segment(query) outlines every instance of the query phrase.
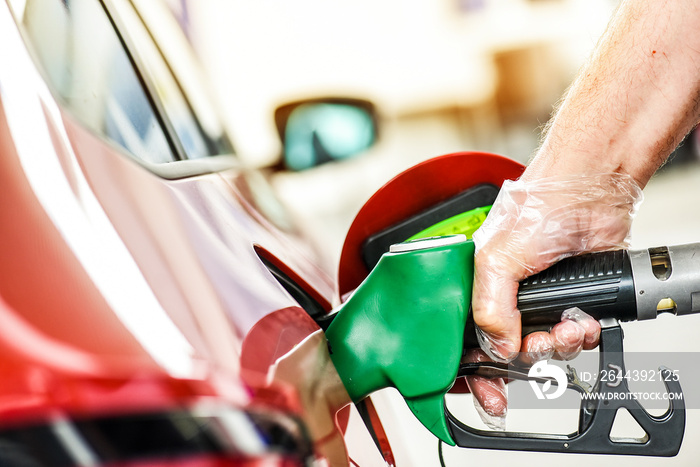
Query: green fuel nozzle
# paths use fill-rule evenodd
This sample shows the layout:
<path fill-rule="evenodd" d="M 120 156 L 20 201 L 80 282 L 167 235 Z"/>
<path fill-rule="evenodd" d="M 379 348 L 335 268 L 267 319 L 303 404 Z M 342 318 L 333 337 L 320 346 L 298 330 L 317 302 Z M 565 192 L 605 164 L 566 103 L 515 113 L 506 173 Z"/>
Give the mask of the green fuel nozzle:
<path fill-rule="evenodd" d="M 445 407 L 444 397 L 459 375 L 476 374 L 487 377 L 532 380 L 528 371 L 492 363 L 461 364 L 463 349 L 479 347 L 472 321 L 468 324 L 474 269 L 474 244 L 462 234 L 445 237 L 432 237 L 393 245 L 353 294 L 338 310 L 326 333 L 333 362 L 351 398 L 357 402 L 378 389 L 396 387 L 419 421 L 443 442 L 463 447 L 515 450 L 669 456 L 679 451 L 685 424 L 685 407 L 679 380 L 664 380 L 669 394 L 679 394 L 663 416 L 651 416 L 635 399 L 624 381 L 613 386 L 596 383 L 592 388 L 586 388 L 567 378 L 567 386 L 580 392 L 594 392 L 602 398 L 582 399 L 578 431 L 565 436 L 504 432 L 495 434 L 474 429 L 458 421 Z M 679 315 L 700 313 L 700 243 L 634 251 L 614 250 L 567 258 L 519 283 L 518 302 L 524 333 L 549 329 L 560 321 L 562 311 L 576 305 L 601 323 L 599 375 L 608 368 L 616 368 L 624 375 L 622 333 L 619 322 L 656 318 L 659 313 L 668 312 Z M 641 414 L 637 421 L 649 437 L 647 441 L 618 442 L 610 438 L 615 412 L 622 407 Z M 667 375 L 670 370 L 662 366 L 659 371 Z M 604 401 L 606 410 L 599 410 Z"/>
<path fill-rule="evenodd" d="M 517 299 L 523 334 L 549 330 L 561 320 L 562 312 L 576 306 L 601 323 L 598 375 L 609 374 L 611 367 L 623 376 L 613 385 L 599 379 L 591 386 L 582 385 L 573 366 L 567 370 L 566 387 L 582 395 L 577 430 L 570 433 L 493 432 L 468 426 L 450 412 L 443 399 L 458 377 L 473 375 L 489 378 L 521 379 L 544 386 L 564 384 L 555 378 L 531 377 L 529 369 L 519 365 L 490 362 L 461 362 L 465 349 L 479 348 L 476 326 L 470 314 L 474 266 L 474 244 L 467 239 L 483 222 L 503 180 L 522 174 L 523 166 L 497 156 L 473 153 L 449 155 L 405 172 L 372 197 L 355 219 L 343 251 L 350 256 L 340 275 L 342 290 L 356 286 L 362 266 L 372 270 L 347 301 L 319 322 L 325 328 L 332 360 L 351 398 L 357 402 L 381 388 L 396 387 L 416 418 L 438 438 L 451 445 L 467 448 L 573 453 L 672 456 L 679 452 L 685 427 L 685 400 L 675 371 L 662 366 L 658 369 L 669 395 L 669 409 L 661 415 L 649 414 L 626 384 L 621 322 L 651 319 L 664 312 L 679 315 L 700 313 L 700 243 L 631 251 L 621 250 L 600 252 L 567 258 L 519 283 Z M 479 184 L 381 230 L 366 232 L 377 226 L 369 221 L 410 187 L 408 201 L 414 202 L 424 195 L 415 186 L 459 165 L 467 162 Z M 637 439 L 612 437 L 613 427 L 620 407 L 632 414 L 645 435 Z M 455 186 L 447 184 L 445 195 Z"/>
<path fill-rule="evenodd" d="M 380 260 L 365 280 L 339 309 L 336 316 L 326 332 L 332 360 L 351 398 L 356 402 L 382 388 L 395 387 L 401 394 L 414 414 L 433 434 L 450 445 L 455 445 L 446 422 L 444 408 L 444 397 L 455 381 L 462 355 L 464 332 L 471 300 L 474 244 L 463 235 L 422 239 L 395 245 Z"/>

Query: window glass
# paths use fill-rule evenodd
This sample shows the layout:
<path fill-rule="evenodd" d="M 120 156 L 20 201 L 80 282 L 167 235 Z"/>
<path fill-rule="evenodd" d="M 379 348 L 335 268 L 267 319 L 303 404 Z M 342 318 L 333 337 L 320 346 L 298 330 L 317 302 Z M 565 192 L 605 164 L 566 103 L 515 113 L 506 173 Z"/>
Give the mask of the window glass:
<path fill-rule="evenodd" d="M 130 37 L 134 42 L 134 49 L 141 59 L 139 66 L 143 68 L 157 85 L 156 90 L 165 112 L 184 148 L 187 157 L 191 159 L 199 157 L 233 153 L 233 148 L 225 132 L 216 108 L 208 92 L 207 81 L 181 27 L 177 22 L 172 12 L 164 3 L 151 0 L 110 0 L 110 6 L 114 6 Z"/>
<path fill-rule="evenodd" d="M 49 83 L 71 111 L 87 126 L 125 149 L 137 159 L 153 163 L 173 162 L 176 158 L 169 144 L 161 123 L 134 67 L 100 2 L 96 0 L 28 0 L 21 11 L 14 11 L 47 77 Z"/>
<path fill-rule="evenodd" d="M 134 45 L 133 49 L 138 57 L 140 66 L 148 75 L 154 86 L 154 91 L 163 107 L 164 112 L 178 139 L 187 158 L 194 159 L 221 154 L 216 144 L 203 130 L 199 123 L 172 72 L 141 21 L 139 16 L 128 1 L 113 1 L 113 5 L 129 36 Z"/>

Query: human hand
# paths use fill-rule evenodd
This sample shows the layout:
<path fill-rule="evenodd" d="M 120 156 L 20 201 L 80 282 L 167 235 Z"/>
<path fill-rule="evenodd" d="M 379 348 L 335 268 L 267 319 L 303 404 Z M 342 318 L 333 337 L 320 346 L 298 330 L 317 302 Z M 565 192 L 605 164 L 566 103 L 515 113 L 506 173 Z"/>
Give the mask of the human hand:
<path fill-rule="evenodd" d="M 571 359 L 583 349 L 591 349 L 597 345 L 601 327 L 592 319 L 580 311 L 572 311 L 548 333 L 533 333 L 521 341 L 521 327 L 520 314 L 517 308 L 517 294 L 519 282 L 529 276 L 545 269 L 563 258 L 581 253 L 607 250 L 627 247 L 631 222 L 642 199 L 642 192 L 633 178 L 622 173 L 600 174 L 545 178 L 526 181 L 506 181 L 485 223 L 474 235 L 477 252 L 475 256 L 475 274 L 472 302 L 474 320 L 478 327 L 481 346 L 488 357 L 500 361 L 510 361 L 520 354 L 527 363 L 548 358 Z M 478 382 L 472 390 L 487 414 L 499 417 L 505 415 L 505 391 L 490 390 Z"/>

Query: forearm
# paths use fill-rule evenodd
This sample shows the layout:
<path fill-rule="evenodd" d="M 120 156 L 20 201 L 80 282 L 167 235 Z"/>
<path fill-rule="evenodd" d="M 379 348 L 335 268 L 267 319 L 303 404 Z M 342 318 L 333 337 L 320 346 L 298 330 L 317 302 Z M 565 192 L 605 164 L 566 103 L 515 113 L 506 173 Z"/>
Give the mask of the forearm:
<path fill-rule="evenodd" d="M 619 172 L 629 174 L 643 187 L 654 173 L 697 122 L 700 115 L 700 4 L 695 0 L 657 1 L 633 0 L 623 2 L 597 47 L 591 59 L 567 93 L 557 113 L 550 123 L 543 144 L 523 176 L 525 180 L 557 175 L 584 174 L 607 172 Z"/>
<path fill-rule="evenodd" d="M 559 323 L 550 334 L 529 335 L 521 348 L 521 325 L 517 302 L 518 281 L 542 270 L 566 255 L 625 246 L 631 223 L 641 198 L 641 189 L 682 139 L 697 123 L 700 112 L 700 3 L 695 0 L 630 0 L 623 2 L 590 61 L 570 89 L 550 125 L 541 148 L 519 181 L 505 183 L 485 223 L 473 236 L 477 247 L 472 307 L 474 320 L 481 331 L 482 348 L 493 358 L 513 359 L 519 350 L 529 354 L 531 360 L 548 357 L 553 353 L 566 358 L 583 347 L 590 348 L 596 345 L 599 329 L 591 321 Z M 485 403 L 478 388 L 474 392 L 478 400 Z M 502 415 L 503 411 L 492 410 L 490 415 Z M 491 400 L 488 407 L 500 407 Z"/>

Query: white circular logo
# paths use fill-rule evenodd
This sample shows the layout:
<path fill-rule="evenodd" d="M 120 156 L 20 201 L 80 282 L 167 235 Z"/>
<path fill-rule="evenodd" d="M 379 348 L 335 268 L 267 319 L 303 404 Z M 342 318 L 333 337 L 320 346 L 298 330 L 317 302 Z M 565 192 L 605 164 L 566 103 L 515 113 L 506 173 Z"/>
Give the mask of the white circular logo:
<path fill-rule="evenodd" d="M 540 388 L 536 381 L 530 380 L 529 382 L 535 394 L 538 399 L 555 399 L 561 396 L 565 391 L 567 387 L 567 376 L 563 369 L 555 365 L 550 364 L 546 361 L 539 361 L 529 369 L 528 376 L 532 378 L 548 378 Z M 557 387 L 554 392 L 549 393 L 552 386 L 552 380 L 556 381 Z"/>

